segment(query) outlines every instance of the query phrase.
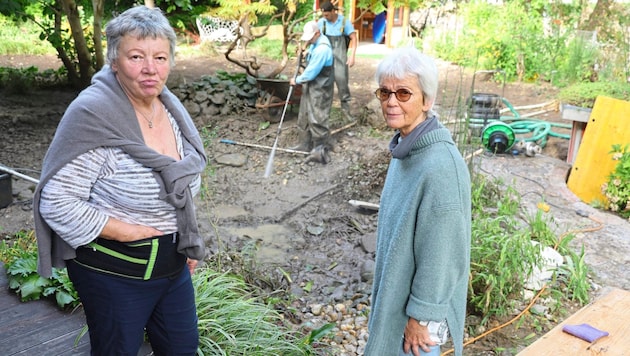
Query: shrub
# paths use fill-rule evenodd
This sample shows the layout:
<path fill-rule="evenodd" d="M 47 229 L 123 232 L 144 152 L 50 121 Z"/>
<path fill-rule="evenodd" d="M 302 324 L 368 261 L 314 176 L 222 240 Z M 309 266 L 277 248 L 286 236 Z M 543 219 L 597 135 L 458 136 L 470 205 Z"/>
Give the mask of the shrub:
<path fill-rule="evenodd" d="M 614 170 L 609 176 L 607 182 L 602 185 L 601 189 L 607 200 L 604 206 L 605 209 L 618 213 L 622 217 L 630 219 L 630 145 L 627 145 L 622 149 L 621 145 L 615 143 L 609 153 L 613 155 L 612 159 L 618 162 Z"/>
<path fill-rule="evenodd" d="M 561 102 L 577 106 L 592 108 L 594 105 L 597 96 L 606 96 L 622 100 L 630 101 L 630 83 L 614 82 L 585 82 L 583 83 L 579 83 L 566 87 L 559 91 L 558 98 Z"/>
<path fill-rule="evenodd" d="M 11 242 L 3 241 L 0 244 L 0 259 L 5 265 L 10 289 L 15 290 L 22 301 L 37 300 L 43 297 L 53 296 L 57 303 L 60 308 L 75 307 L 80 304 L 77 293 L 68 277 L 66 270 L 53 269 L 52 278 L 44 278 L 37 274 L 37 246 L 33 230 L 29 231 L 22 231 L 12 236 L 15 240 Z"/>
<path fill-rule="evenodd" d="M 535 268 L 541 269 L 543 262 L 541 254 L 543 248 L 553 248 L 565 258 L 566 264 L 557 270 L 553 279 L 547 282 L 547 289 L 554 299 L 558 299 L 560 304 L 564 297 L 584 303 L 588 301 L 590 286 L 587 279 L 588 269 L 585 264 L 583 254 L 577 254 L 569 248 L 569 242 L 573 239 L 573 235 L 567 234 L 558 236 L 553 232 L 554 221 L 538 209 L 534 215 L 521 211 L 521 197 L 512 187 L 502 188 L 503 183 L 498 180 L 493 181 L 477 173 L 473 177 L 472 194 L 473 217 L 472 226 L 471 267 L 468 308 L 472 313 L 483 317 L 483 324 L 494 318 L 500 318 L 510 315 L 514 309 L 520 306 L 527 280 L 532 274 Z M 519 219 L 519 215 L 524 215 L 524 219 Z"/>

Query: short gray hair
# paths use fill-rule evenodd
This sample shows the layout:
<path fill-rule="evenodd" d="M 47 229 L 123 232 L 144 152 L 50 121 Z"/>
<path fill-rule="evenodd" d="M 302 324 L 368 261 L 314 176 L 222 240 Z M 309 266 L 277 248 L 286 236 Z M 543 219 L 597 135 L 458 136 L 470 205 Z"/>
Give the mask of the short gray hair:
<path fill-rule="evenodd" d="M 170 62 L 171 68 L 175 62 L 176 34 L 165 16 L 159 8 L 149 8 L 145 6 L 136 6 L 125 11 L 111 20 L 106 27 L 107 51 L 106 59 L 108 64 L 112 64 L 118 57 L 118 51 L 121 39 L 126 35 L 130 35 L 142 39 L 149 37 L 156 38 L 164 38 L 168 39 L 170 48 Z"/>
<path fill-rule="evenodd" d="M 436 98 L 438 89 L 438 71 L 434 60 L 430 57 L 424 54 L 415 48 L 410 46 L 395 49 L 385 58 L 378 65 L 375 75 L 377 85 L 380 85 L 381 80 L 385 78 L 403 79 L 408 76 L 416 77 L 419 85 L 423 92 L 424 100 L 434 102 Z"/>

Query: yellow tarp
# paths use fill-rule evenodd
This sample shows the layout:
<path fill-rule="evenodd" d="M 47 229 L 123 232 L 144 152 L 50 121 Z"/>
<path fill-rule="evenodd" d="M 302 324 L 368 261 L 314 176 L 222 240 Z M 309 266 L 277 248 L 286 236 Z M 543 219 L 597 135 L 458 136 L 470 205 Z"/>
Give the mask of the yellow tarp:
<path fill-rule="evenodd" d="M 624 146 L 630 142 L 630 102 L 602 96 L 598 96 L 596 100 L 587 125 L 573 166 L 567 184 L 568 188 L 583 201 L 590 204 L 597 201 L 602 202 L 606 200 L 601 191 L 602 184 L 608 181 L 608 177 L 613 171 L 618 161 L 613 161 L 610 152 L 613 144 L 620 144 Z"/>

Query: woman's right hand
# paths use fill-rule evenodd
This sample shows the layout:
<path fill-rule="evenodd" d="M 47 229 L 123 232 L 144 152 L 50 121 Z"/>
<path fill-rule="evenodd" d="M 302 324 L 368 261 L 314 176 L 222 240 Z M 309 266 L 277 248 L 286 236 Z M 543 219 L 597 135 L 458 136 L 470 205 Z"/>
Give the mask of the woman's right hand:
<path fill-rule="evenodd" d="M 149 226 L 126 223 L 114 218 L 110 217 L 100 234 L 99 237 L 110 240 L 113 240 L 123 242 L 129 242 L 143 239 L 151 237 L 164 235 L 164 233 L 159 230 Z"/>

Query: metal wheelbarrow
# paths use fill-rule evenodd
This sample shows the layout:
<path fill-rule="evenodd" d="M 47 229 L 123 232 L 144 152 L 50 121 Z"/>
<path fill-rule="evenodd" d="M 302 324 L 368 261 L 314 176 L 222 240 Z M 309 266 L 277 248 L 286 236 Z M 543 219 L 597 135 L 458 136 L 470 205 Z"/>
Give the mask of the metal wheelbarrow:
<path fill-rule="evenodd" d="M 258 87 L 260 93 L 255 105 L 262 113 L 266 120 L 272 123 L 276 123 L 280 121 L 280 117 L 282 113 L 285 104 L 292 105 L 299 105 L 302 89 L 302 85 L 296 85 L 287 103 L 286 100 L 290 88 L 289 81 L 290 80 L 278 79 L 256 78 Z"/>

